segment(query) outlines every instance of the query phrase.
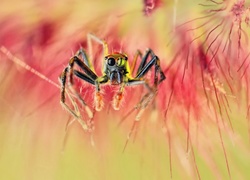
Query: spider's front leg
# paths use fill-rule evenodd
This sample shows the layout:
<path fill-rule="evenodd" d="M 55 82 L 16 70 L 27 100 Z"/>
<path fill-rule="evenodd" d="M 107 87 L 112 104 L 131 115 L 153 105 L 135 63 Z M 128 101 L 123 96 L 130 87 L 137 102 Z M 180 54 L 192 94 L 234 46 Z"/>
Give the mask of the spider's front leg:
<path fill-rule="evenodd" d="M 145 110 L 150 102 L 154 99 L 157 93 L 158 89 L 158 85 L 166 78 L 160 66 L 160 61 L 159 59 L 150 48 L 143 57 L 138 69 L 136 77 L 134 79 L 130 79 L 127 84 L 128 86 L 137 85 L 143 84 L 146 88 L 148 91 L 147 93 L 143 95 L 139 102 L 132 110 L 133 111 L 137 109 L 138 111 L 135 118 L 133 125 L 129 133 L 124 149 L 126 149 L 125 148 L 132 133 L 136 127 L 136 124 L 139 122 L 142 115 Z M 148 83 L 144 78 L 144 77 L 154 66 L 154 82 L 152 88 Z M 149 55 L 151 55 L 151 59 L 147 62 Z M 120 123 L 122 123 L 123 119 Z"/>
<path fill-rule="evenodd" d="M 129 86 L 140 85 L 144 85 L 148 91 L 149 92 L 144 95 L 143 95 L 141 99 L 134 108 L 135 109 L 145 109 L 150 101 L 156 94 L 158 90 L 158 85 L 166 78 L 160 66 L 160 61 L 159 59 L 154 53 L 151 49 L 148 49 L 145 54 L 142 58 L 141 62 L 137 71 L 136 77 L 132 79 L 128 79 L 127 85 Z M 152 88 L 145 79 L 144 77 L 154 66 L 154 82 Z M 140 110 L 136 117 L 137 120 L 139 120 L 142 113 L 141 114 Z M 150 55 L 151 57 L 151 58 L 148 63 L 147 61 Z M 141 55 L 140 51 L 138 51 L 137 54 Z M 134 61 L 136 62 L 137 61 L 137 57 Z"/>
<path fill-rule="evenodd" d="M 104 83 L 108 82 L 108 77 L 105 75 L 97 78 L 96 78 L 94 82 L 93 81 L 94 86 L 95 84 L 96 90 L 94 97 L 94 102 L 95 110 L 97 111 L 101 111 L 104 105 L 103 98 L 103 96 L 100 89 L 100 84 L 104 84 Z M 88 48 L 90 57 L 92 60 L 93 56 L 92 41 L 94 41 L 99 44 L 102 45 L 103 53 L 104 58 L 109 52 L 108 46 L 106 42 L 106 41 L 103 40 L 99 38 L 93 34 L 88 34 L 87 37 Z M 89 66 L 91 67 L 91 64 L 89 63 L 90 64 Z"/>
<path fill-rule="evenodd" d="M 154 88 L 158 88 L 156 87 L 166 78 L 160 66 L 160 60 L 154 53 L 151 49 L 148 49 L 143 57 L 137 72 L 135 79 L 139 79 L 144 77 L 153 66 L 154 66 Z M 149 55 L 151 55 L 151 59 L 147 64 L 147 60 L 149 56 Z M 160 80 L 159 78 L 158 76 L 160 76 Z"/>
<path fill-rule="evenodd" d="M 68 65 L 63 71 L 59 79 L 61 83 L 61 102 L 62 106 L 78 120 L 81 124 L 83 123 L 77 104 L 69 92 L 66 91 L 66 86 L 67 78 L 69 78 L 68 82 L 68 86 L 70 90 L 74 95 L 80 102 L 85 109 L 86 113 L 91 120 L 93 117 L 93 113 L 89 107 L 86 103 L 82 98 L 79 93 L 75 90 L 73 78 L 74 75 L 79 78 L 95 86 L 95 82 L 98 77 L 97 76 L 89 67 L 87 63 L 88 59 L 84 59 L 84 62 L 77 56 L 81 56 L 80 55 L 84 58 L 86 58 L 87 57 L 84 51 L 83 50 L 79 50 L 77 54 L 71 58 Z M 74 109 L 70 108 L 66 103 L 66 93 L 67 93 L 70 100 L 74 108 Z M 74 68 L 75 64 L 77 64 L 84 73 L 81 72 L 75 69 Z M 84 127 L 86 126 L 85 124 Z"/>

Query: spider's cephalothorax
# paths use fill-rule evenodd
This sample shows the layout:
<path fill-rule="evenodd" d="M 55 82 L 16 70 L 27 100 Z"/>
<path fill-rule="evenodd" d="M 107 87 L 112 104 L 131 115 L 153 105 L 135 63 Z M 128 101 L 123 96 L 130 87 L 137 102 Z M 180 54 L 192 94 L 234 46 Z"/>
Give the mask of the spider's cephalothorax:
<path fill-rule="evenodd" d="M 147 106 L 150 101 L 154 98 L 157 92 L 158 85 L 166 78 L 160 66 L 160 60 L 154 53 L 151 49 L 148 49 L 144 55 L 138 50 L 130 66 L 126 54 L 117 52 L 109 53 L 107 43 L 104 41 L 89 33 L 88 38 L 88 44 L 91 45 L 91 40 L 94 40 L 103 46 L 104 58 L 104 64 L 103 75 L 98 77 L 95 72 L 90 62 L 86 53 L 82 48 L 71 58 L 67 67 L 63 71 L 60 77 L 61 87 L 61 104 L 77 119 L 82 119 L 78 106 L 75 99 L 71 96 L 72 92 L 76 98 L 82 105 L 85 109 L 90 119 L 93 119 L 93 114 L 91 109 L 80 95 L 73 86 L 73 75 L 95 86 L 94 102 L 95 110 L 100 111 L 103 107 L 103 97 L 100 86 L 102 84 L 110 83 L 110 85 L 114 85 L 119 86 L 119 89 L 114 96 L 112 105 L 115 110 L 119 110 L 123 97 L 124 88 L 127 86 L 138 85 L 143 85 L 148 89 L 148 93 L 144 94 L 138 104 L 135 105 L 135 108 L 139 110 L 137 115 L 135 119 L 138 122 L 143 111 Z M 151 68 L 154 68 L 154 82 L 153 87 L 149 85 L 144 77 Z M 140 57 L 141 61 L 135 76 L 133 78 L 135 67 L 138 57 Z M 73 109 L 69 107 L 66 103 L 66 92 L 73 106 Z M 66 89 L 66 85 L 67 79 L 68 77 L 68 82 L 71 94 Z M 79 66 L 80 71 L 74 68 L 75 64 Z M 86 124 L 85 128 L 88 129 L 88 125 L 83 121 L 80 122 Z M 92 51 L 92 47 L 89 47 L 91 52 Z"/>
<path fill-rule="evenodd" d="M 111 85 L 118 85 L 122 83 L 124 79 L 126 81 L 127 74 L 129 73 L 129 67 L 127 62 L 127 58 L 128 59 L 126 55 L 121 53 L 115 52 L 115 53 L 105 56 L 105 68 L 104 72 L 107 76 L 107 77 L 110 81 Z"/>

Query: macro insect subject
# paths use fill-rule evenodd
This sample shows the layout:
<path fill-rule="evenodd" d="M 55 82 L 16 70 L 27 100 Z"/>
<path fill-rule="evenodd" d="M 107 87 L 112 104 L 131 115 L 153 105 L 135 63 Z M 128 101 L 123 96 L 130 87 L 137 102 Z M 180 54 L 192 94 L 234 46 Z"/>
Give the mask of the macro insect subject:
<path fill-rule="evenodd" d="M 140 117 L 144 110 L 157 93 L 158 85 L 166 78 L 161 68 L 159 59 L 150 48 L 148 49 L 144 56 L 138 49 L 131 65 L 129 65 L 128 58 L 126 54 L 118 52 L 114 52 L 110 53 L 106 42 L 92 34 L 88 34 L 87 39 L 88 47 L 91 55 L 92 47 L 91 41 L 94 41 L 102 45 L 104 56 L 104 67 L 102 76 L 97 75 L 86 52 L 83 48 L 80 48 L 74 56 L 69 61 L 68 66 L 64 69 L 59 78 L 61 85 L 61 105 L 78 120 L 85 130 L 89 131 L 93 128 L 93 124 L 92 120 L 95 114 L 77 91 L 74 86 L 74 77 L 80 78 L 82 80 L 95 86 L 94 101 L 94 111 L 101 111 L 104 105 L 103 99 L 103 95 L 101 92 L 101 85 L 109 83 L 112 86 L 119 86 L 118 91 L 114 94 L 112 105 L 114 110 L 119 110 L 123 97 L 124 90 L 126 86 L 144 85 L 147 91 L 141 98 L 134 108 L 138 110 L 138 112 L 135 118 L 135 122 L 140 120 Z M 77 104 L 73 97 L 84 107 L 89 119 L 88 121 L 83 121 Z M 154 74 L 153 85 L 149 85 L 145 77 L 145 76 L 151 69 L 154 70 Z M 135 69 L 135 65 L 139 57 L 141 58 L 135 77 L 131 77 Z M 73 108 L 71 108 L 66 101 L 66 95 L 68 95 L 70 101 Z M 77 64 L 78 70 L 76 67 Z"/>

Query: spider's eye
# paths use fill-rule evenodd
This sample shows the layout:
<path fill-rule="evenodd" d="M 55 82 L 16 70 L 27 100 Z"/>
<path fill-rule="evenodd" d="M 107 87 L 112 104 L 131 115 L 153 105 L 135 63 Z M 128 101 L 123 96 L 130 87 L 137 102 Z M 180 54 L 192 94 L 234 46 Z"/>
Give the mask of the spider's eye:
<path fill-rule="evenodd" d="M 118 66 L 121 66 L 122 64 L 122 58 L 118 58 L 117 63 Z"/>
<path fill-rule="evenodd" d="M 107 64 L 110 66 L 114 66 L 116 63 L 115 59 L 114 58 L 110 58 L 107 60 Z"/>

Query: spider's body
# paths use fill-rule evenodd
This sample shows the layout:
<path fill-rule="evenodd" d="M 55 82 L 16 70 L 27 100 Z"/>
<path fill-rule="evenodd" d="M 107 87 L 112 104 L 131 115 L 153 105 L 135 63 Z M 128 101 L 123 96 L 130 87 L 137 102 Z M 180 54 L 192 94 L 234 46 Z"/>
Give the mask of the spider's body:
<path fill-rule="evenodd" d="M 105 73 L 108 80 L 109 80 L 111 85 L 119 85 L 122 83 L 127 81 L 127 78 L 130 72 L 129 71 L 129 66 L 127 61 L 128 59 L 126 55 L 121 53 L 116 52 L 105 56 L 105 66 L 104 75 Z"/>
<path fill-rule="evenodd" d="M 139 111 L 136 117 L 136 121 L 139 121 L 141 115 L 143 111 L 147 106 L 149 102 L 153 99 L 157 92 L 157 88 L 160 83 L 166 78 L 160 66 L 160 60 L 154 53 L 151 49 L 147 50 L 144 56 L 142 56 L 142 53 L 138 50 L 133 61 L 131 65 L 129 65 L 128 59 L 126 54 L 117 52 L 109 53 L 107 43 L 93 35 L 89 34 L 89 38 L 88 41 L 90 46 L 91 44 L 90 38 L 94 40 L 102 45 L 103 45 L 104 55 L 104 62 L 103 75 L 98 77 L 93 68 L 91 64 L 85 51 L 81 49 L 71 58 L 67 67 L 65 68 L 60 77 L 61 85 L 61 103 L 77 120 L 82 119 L 78 106 L 75 100 L 66 90 L 66 79 L 69 78 L 68 82 L 71 92 L 73 92 L 78 101 L 82 104 L 86 111 L 90 119 L 93 119 L 93 115 L 92 111 L 82 98 L 80 94 L 75 90 L 73 86 L 74 82 L 73 79 L 73 75 L 95 86 L 96 88 L 94 96 L 94 105 L 95 110 L 100 111 L 103 107 L 103 96 L 101 92 L 100 85 L 108 83 L 111 85 L 119 86 L 119 89 L 114 96 L 112 105 L 115 110 L 119 110 L 121 102 L 123 98 L 123 94 L 125 86 L 140 85 L 144 85 L 148 91 L 141 99 L 134 109 L 138 109 Z M 148 71 L 152 69 L 154 66 L 154 83 L 152 87 L 148 84 L 146 79 L 144 78 Z M 136 73 L 135 77 L 132 77 L 138 57 L 141 57 L 141 61 Z M 66 103 L 66 97 L 65 93 L 67 93 L 73 105 L 74 109 L 70 108 Z M 74 68 L 75 63 L 80 67 L 80 71 Z M 88 125 L 86 125 L 84 129 L 89 129 Z M 85 122 L 81 120 L 81 123 L 88 124 Z"/>

